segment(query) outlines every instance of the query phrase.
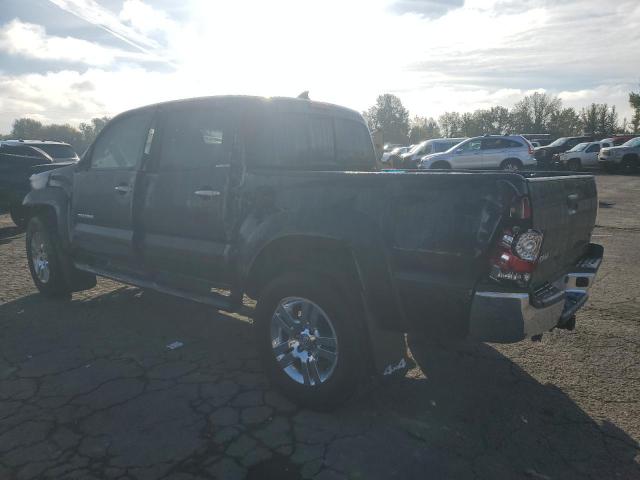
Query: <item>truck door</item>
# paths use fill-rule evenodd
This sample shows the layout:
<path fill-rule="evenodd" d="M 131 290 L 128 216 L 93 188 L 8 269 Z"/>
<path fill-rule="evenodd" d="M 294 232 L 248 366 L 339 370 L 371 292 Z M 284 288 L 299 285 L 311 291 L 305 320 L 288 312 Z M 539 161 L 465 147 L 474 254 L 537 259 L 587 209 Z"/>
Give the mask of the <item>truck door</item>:
<path fill-rule="evenodd" d="M 143 229 L 141 249 L 147 267 L 154 272 L 160 282 L 193 289 L 196 285 L 218 284 L 224 276 L 223 267 L 227 241 L 224 219 L 225 206 L 236 122 L 234 113 L 215 100 L 199 101 L 165 106 L 161 109 L 158 149 L 153 155 L 152 168 L 144 173 L 144 193 L 140 212 Z"/>
<path fill-rule="evenodd" d="M 83 159 L 74 175 L 72 207 L 72 241 L 81 253 L 89 254 L 89 260 L 101 257 L 112 265 L 131 266 L 134 258 L 133 245 L 133 201 L 136 182 L 154 114 L 154 110 L 148 109 L 126 114 L 116 119 L 105 127 L 89 152 L 87 158 Z"/>
<path fill-rule="evenodd" d="M 583 163 L 583 167 L 594 167 L 598 165 L 598 155 L 601 147 L 600 143 L 593 143 L 586 148 Z"/>

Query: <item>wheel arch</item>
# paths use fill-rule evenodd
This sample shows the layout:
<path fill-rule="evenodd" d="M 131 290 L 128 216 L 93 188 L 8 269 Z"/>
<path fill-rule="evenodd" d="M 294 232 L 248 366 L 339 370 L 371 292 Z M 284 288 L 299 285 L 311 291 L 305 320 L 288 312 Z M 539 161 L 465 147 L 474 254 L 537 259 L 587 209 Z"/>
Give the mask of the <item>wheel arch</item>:
<path fill-rule="evenodd" d="M 518 164 L 521 168 L 523 165 L 523 163 L 519 158 L 515 157 L 506 157 L 500 164 L 500 168 L 503 168 L 506 163 L 508 162 L 512 162 Z"/>
<path fill-rule="evenodd" d="M 449 161 L 445 160 L 438 160 L 434 162 L 430 168 L 431 169 L 436 169 L 440 168 L 451 169 L 452 167 Z M 442 166 L 443 167 L 438 167 L 438 165 Z"/>
<path fill-rule="evenodd" d="M 361 282 L 355 258 L 351 250 L 345 242 L 334 238 L 309 235 L 290 234 L 272 239 L 257 252 L 248 266 L 243 283 L 245 292 L 253 298 L 257 298 L 260 291 L 272 277 L 285 270 L 316 269 L 328 274 L 338 275 L 343 281 L 353 282 L 357 285 Z"/>
<path fill-rule="evenodd" d="M 55 188 L 46 188 L 41 190 L 33 190 L 26 195 L 23 201 L 23 205 L 26 210 L 27 219 L 37 215 L 43 215 L 51 227 L 55 228 L 64 248 L 68 248 L 70 243 L 69 220 L 69 213 L 70 203 L 69 198 L 65 192 L 61 189 Z"/>

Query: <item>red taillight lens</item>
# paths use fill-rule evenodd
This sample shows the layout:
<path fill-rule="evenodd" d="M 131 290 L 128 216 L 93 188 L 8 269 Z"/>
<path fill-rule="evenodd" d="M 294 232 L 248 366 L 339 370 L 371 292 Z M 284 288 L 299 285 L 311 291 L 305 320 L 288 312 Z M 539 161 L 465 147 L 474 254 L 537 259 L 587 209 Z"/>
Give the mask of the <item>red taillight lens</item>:
<path fill-rule="evenodd" d="M 491 259 L 491 265 L 490 277 L 497 281 L 512 281 L 523 287 L 527 285 L 531 278 L 531 274 L 534 270 L 539 256 L 543 238 L 543 234 L 532 229 L 521 233 L 515 233 L 510 229 L 506 229 L 500 239 L 494 255 Z"/>
<path fill-rule="evenodd" d="M 530 143 L 528 146 L 528 153 L 531 155 L 535 154 L 534 153 L 534 148 Z"/>

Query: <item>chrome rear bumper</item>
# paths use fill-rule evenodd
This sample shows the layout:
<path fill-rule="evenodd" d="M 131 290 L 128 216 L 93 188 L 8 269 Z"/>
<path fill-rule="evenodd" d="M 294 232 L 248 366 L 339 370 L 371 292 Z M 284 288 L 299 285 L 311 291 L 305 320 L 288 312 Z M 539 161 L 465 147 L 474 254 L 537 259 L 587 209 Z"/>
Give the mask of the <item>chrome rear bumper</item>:
<path fill-rule="evenodd" d="M 533 293 L 516 293 L 485 291 L 477 291 L 473 298 L 470 315 L 469 337 L 476 340 L 499 343 L 511 343 L 546 332 L 554 328 L 572 328 L 575 314 L 587 301 L 589 290 L 594 282 L 603 257 L 603 249 L 600 245 L 590 244 L 588 252 L 569 273 Z"/>

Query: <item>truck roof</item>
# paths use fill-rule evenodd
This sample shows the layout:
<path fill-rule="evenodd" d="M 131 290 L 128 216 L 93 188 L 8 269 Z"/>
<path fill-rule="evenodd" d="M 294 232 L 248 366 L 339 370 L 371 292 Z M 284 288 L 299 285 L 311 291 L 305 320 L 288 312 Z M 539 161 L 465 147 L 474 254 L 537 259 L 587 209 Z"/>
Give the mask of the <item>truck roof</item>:
<path fill-rule="evenodd" d="M 136 108 L 123 113 L 157 107 L 165 105 L 174 105 L 182 103 L 194 103 L 210 101 L 219 101 L 222 103 L 236 103 L 245 107 L 257 106 L 261 105 L 270 106 L 276 110 L 292 112 L 309 113 L 329 113 L 358 121 L 362 120 L 361 114 L 352 109 L 337 105 L 325 102 L 320 102 L 301 98 L 285 97 L 267 97 L 243 95 L 221 95 L 217 96 L 208 96 L 179 99 L 157 103 Z"/>

